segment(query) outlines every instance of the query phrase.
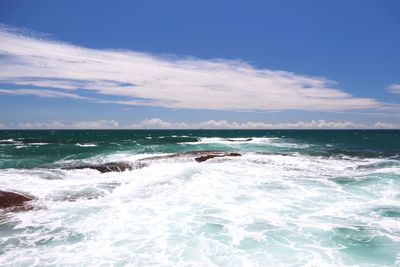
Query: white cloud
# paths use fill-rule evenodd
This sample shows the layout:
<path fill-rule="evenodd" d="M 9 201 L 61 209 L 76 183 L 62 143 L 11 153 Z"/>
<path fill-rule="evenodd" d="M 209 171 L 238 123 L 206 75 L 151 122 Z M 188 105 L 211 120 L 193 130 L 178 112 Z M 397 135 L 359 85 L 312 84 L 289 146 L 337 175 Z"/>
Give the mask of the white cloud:
<path fill-rule="evenodd" d="M 272 123 L 266 122 L 254 122 L 250 121 L 241 123 L 237 122 L 231 122 L 224 120 L 211 120 L 200 122 L 190 123 L 165 121 L 159 118 L 150 118 L 136 124 L 121 124 L 114 120 L 83 121 L 75 122 L 63 122 L 59 121 L 41 122 L 21 123 L 14 125 L 0 124 L 0 128 L 38 129 L 400 129 L 400 124 L 381 122 L 379 121 L 371 125 L 361 123 L 357 123 L 349 121 L 334 121 L 318 120 L 291 122 Z"/>
<path fill-rule="evenodd" d="M 45 122 L 19 123 L 16 128 L 27 129 L 62 129 L 67 128 L 67 125 L 63 124 L 62 122 L 54 121 L 52 122 Z"/>
<path fill-rule="evenodd" d="M 395 94 L 400 94 L 400 84 L 390 84 L 392 85 L 388 86 L 388 91 Z"/>
<path fill-rule="evenodd" d="M 174 129 L 180 129 L 191 128 L 190 124 L 189 124 L 182 122 L 168 122 L 158 118 L 153 118 L 151 119 L 147 119 L 138 124 L 136 124 L 128 126 L 128 128 L 155 128 Z"/>
<path fill-rule="evenodd" d="M 0 89 L 0 94 L 4 94 L 23 95 L 35 95 L 40 97 L 55 98 L 64 98 L 83 99 L 88 99 L 88 98 L 80 96 L 80 95 L 72 93 L 57 91 L 53 90 L 39 89 Z"/>
<path fill-rule="evenodd" d="M 168 122 L 158 118 L 154 118 L 145 120 L 141 123 L 129 126 L 132 128 L 149 128 L 172 129 L 345 129 L 368 128 L 368 126 L 364 124 L 355 123 L 347 121 L 333 121 L 317 120 L 293 122 L 278 123 L 256 122 L 251 122 L 251 121 L 243 123 L 234 122 L 230 122 L 223 120 L 218 121 L 212 120 L 196 123 Z"/>
<path fill-rule="evenodd" d="M 380 121 L 374 124 L 374 128 L 379 129 L 400 129 L 400 124 L 392 123 L 380 122 Z"/>
<path fill-rule="evenodd" d="M 26 129 L 110 129 L 119 128 L 119 124 L 117 121 L 113 120 L 101 120 L 97 121 L 86 121 L 67 123 L 58 121 L 46 122 L 21 123 L 17 124 L 17 128 Z"/>
<path fill-rule="evenodd" d="M 99 121 L 84 121 L 73 123 L 71 128 L 93 129 L 100 129 L 117 128 L 119 127 L 119 123 L 117 121 L 113 120 L 101 120 Z"/>
<path fill-rule="evenodd" d="M 13 94 L 32 94 L 51 97 L 83 98 L 76 89 L 89 90 L 93 93 L 114 96 L 107 100 L 98 100 L 99 103 L 116 103 L 124 105 L 141 105 L 174 108 L 224 110 L 308 110 L 313 111 L 390 110 L 397 106 L 382 103 L 371 98 L 358 98 L 333 87 L 335 83 L 323 78 L 300 75 L 289 72 L 256 68 L 239 60 L 226 60 L 220 59 L 204 60 L 193 58 L 183 58 L 159 56 L 131 51 L 103 50 L 84 48 L 68 44 L 25 35 L 4 26 L 0 28 L 0 55 L 2 62 L 0 66 L 0 82 L 20 86 L 35 86 L 35 89 L 21 89 Z M 68 91 L 63 95 L 49 88 Z M 115 100 L 115 96 L 121 96 L 125 100 Z"/>

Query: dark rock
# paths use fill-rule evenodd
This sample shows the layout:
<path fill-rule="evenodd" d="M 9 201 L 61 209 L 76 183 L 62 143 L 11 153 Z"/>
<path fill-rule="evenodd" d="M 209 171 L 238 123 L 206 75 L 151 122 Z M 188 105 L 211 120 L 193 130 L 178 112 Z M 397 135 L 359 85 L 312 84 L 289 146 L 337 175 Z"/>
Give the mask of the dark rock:
<path fill-rule="evenodd" d="M 151 161 L 155 161 L 173 159 L 177 159 L 181 158 L 190 160 L 194 159 L 199 162 L 201 162 L 195 159 L 198 158 L 209 156 L 209 158 L 217 157 L 234 156 L 241 156 L 241 154 L 239 153 L 233 152 L 229 152 L 217 150 L 205 150 L 201 151 L 192 151 L 179 153 L 163 156 L 158 156 L 145 158 L 138 160 L 140 161 L 144 161 L 146 162 Z"/>
<path fill-rule="evenodd" d="M 243 156 L 239 153 L 231 152 L 230 153 L 226 153 L 220 154 L 222 153 L 214 154 L 209 154 L 205 155 L 195 158 L 195 161 L 198 162 L 203 162 L 210 159 L 217 157 L 225 157 L 230 156 L 228 157 L 237 156 Z"/>
<path fill-rule="evenodd" d="M 27 205 L 27 201 L 28 202 L 34 199 L 34 197 L 26 195 L 19 194 L 11 192 L 4 191 L 0 191 L 0 208 L 9 211 L 15 211 L 13 212 L 30 210 L 34 207 Z"/>
<path fill-rule="evenodd" d="M 135 162 L 111 162 L 99 164 L 85 164 L 74 166 L 65 167 L 62 169 L 93 169 L 98 171 L 102 173 L 111 172 L 122 172 L 122 171 L 138 169 L 149 166 L 150 162 L 166 161 L 172 159 L 179 159 L 183 161 L 193 160 L 193 159 L 197 162 L 203 162 L 209 159 L 217 157 L 226 157 L 241 156 L 240 153 L 215 150 L 206 150 L 204 151 L 194 151 L 179 153 L 163 156 L 159 156 L 149 157 L 138 160 Z"/>
<path fill-rule="evenodd" d="M 173 159 L 177 159 L 182 158 L 192 160 L 194 159 L 197 162 L 203 162 L 209 159 L 217 157 L 224 157 L 241 156 L 241 154 L 239 153 L 233 152 L 229 152 L 217 150 L 206 150 L 202 151 L 192 151 L 163 156 L 158 156 L 145 158 L 140 160 L 141 161 L 155 161 Z"/>
<path fill-rule="evenodd" d="M 87 164 L 70 167 L 64 168 L 67 169 L 93 169 L 98 171 L 102 173 L 111 172 L 124 172 L 122 171 L 137 169 L 142 168 L 147 166 L 148 165 L 143 163 L 137 162 L 138 163 L 120 162 L 108 162 L 110 163 L 94 164 Z"/>
<path fill-rule="evenodd" d="M 249 138 L 245 139 L 227 139 L 228 141 L 235 142 L 244 142 L 251 141 L 254 139 L 252 138 Z"/>
<path fill-rule="evenodd" d="M 0 145 L 1 145 L 16 144 L 20 142 L 13 141 L 3 140 L 1 142 L 0 140 Z"/>
<path fill-rule="evenodd" d="M 203 156 L 195 158 L 195 161 L 198 162 L 203 162 L 209 159 L 211 159 L 217 157 L 222 157 L 218 155 L 206 155 L 204 156 Z"/>

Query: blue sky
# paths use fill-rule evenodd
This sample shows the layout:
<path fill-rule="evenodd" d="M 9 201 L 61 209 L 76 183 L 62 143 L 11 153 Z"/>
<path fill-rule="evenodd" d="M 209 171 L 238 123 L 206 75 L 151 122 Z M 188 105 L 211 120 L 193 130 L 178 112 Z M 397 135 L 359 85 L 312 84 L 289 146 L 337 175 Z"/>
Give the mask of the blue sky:
<path fill-rule="evenodd" d="M 1 0 L 0 5 L 0 128 L 151 128 L 155 127 L 176 128 L 364 128 L 399 128 L 400 121 L 400 1 L 169 1 L 14 1 Z"/>

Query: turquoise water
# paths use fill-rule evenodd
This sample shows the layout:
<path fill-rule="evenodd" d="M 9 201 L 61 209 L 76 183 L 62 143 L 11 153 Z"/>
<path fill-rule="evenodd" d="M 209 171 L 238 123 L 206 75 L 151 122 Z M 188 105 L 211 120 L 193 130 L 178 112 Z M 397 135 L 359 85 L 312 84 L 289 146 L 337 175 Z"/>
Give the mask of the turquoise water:
<path fill-rule="evenodd" d="M 35 196 L 34 210 L 16 213 L 0 213 L 0 265 L 21 266 L 66 265 L 86 265 L 189 266 L 400 266 L 400 131 L 300 130 L 296 131 L 192 130 L 14 131 L 0 131 L 0 190 L 24 193 Z M 144 168 L 121 172 L 101 173 L 92 169 L 65 169 L 66 166 L 124 161 L 133 162 L 148 157 L 197 150 L 221 150 L 239 152 L 241 157 L 216 158 L 200 163 L 182 157 L 153 162 Z"/>

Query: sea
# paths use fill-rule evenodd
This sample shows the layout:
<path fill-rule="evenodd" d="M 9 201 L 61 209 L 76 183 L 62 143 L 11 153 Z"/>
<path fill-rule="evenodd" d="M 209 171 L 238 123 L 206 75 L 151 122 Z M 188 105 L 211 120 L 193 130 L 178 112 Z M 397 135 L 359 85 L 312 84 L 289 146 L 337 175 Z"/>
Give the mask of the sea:
<path fill-rule="evenodd" d="M 0 210 L 0 266 L 400 266 L 400 131 L 396 130 L 0 130 L 0 190 L 32 196 L 31 209 L 16 211 Z M 122 162 L 136 167 L 129 169 L 111 169 L 105 172 L 98 171 L 99 166 Z M 196 153 L 219 155 L 200 162 L 196 160 Z M 237 155 L 220 154 L 222 150 Z"/>

